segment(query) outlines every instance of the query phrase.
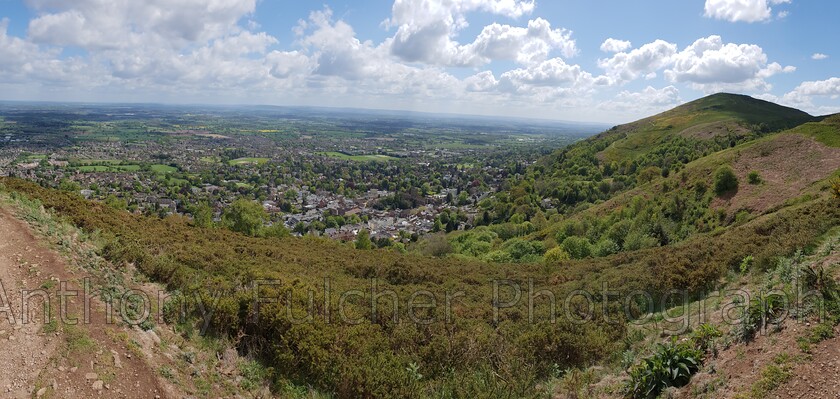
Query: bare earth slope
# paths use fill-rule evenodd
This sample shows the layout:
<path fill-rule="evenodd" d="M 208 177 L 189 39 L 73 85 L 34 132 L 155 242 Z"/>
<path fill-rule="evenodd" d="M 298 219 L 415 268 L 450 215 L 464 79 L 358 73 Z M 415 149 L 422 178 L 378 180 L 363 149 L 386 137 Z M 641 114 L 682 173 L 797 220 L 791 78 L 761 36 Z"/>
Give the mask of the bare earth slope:
<path fill-rule="evenodd" d="M 132 351 L 124 344 L 112 338 L 120 335 L 122 329 L 116 325 L 106 324 L 99 302 L 93 301 L 91 324 L 86 325 L 66 326 L 59 323 L 44 324 L 44 302 L 42 298 L 29 300 L 30 318 L 25 325 L 21 312 L 21 290 L 41 290 L 50 294 L 53 319 L 57 319 L 59 306 L 55 294 L 60 286 L 57 281 L 70 281 L 67 287 L 73 289 L 81 274 L 69 271 L 61 257 L 40 243 L 25 224 L 13 217 L 8 210 L 0 208 L 0 279 L 3 289 L 0 306 L 0 351 L 3 360 L 0 364 L 0 397 L 9 398 L 52 397 L 57 398 L 88 398 L 92 395 L 113 398 L 150 398 L 173 397 L 159 383 L 156 373 L 149 368 L 143 356 L 132 355 Z M 68 315 L 81 315 L 82 294 L 68 304 Z M 13 317 L 9 316 L 6 305 L 10 305 Z"/>

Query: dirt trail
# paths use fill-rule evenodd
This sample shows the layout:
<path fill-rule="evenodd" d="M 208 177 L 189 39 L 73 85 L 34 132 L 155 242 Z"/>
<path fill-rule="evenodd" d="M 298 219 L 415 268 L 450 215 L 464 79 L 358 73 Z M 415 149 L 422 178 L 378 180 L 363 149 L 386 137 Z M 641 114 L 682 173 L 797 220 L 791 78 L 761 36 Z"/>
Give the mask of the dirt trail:
<path fill-rule="evenodd" d="M 27 225 L 17 219 L 5 209 L 0 208 L 0 283 L 3 289 L 0 293 L 0 392 L 1 398 L 86 398 L 90 397 L 127 398 L 159 398 L 180 397 L 158 379 L 158 374 L 149 366 L 146 357 L 152 356 L 131 348 L 126 327 L 106 323 L 104 306 L 96 300 L 92 300 L 90 323 L 80 323 L 74 326 L 58 322 L 46 325 L 44 315 L 45 307 L 51 310 L 52 320 L 58 320 L 60 307 L 57 295 L 61 281 L 66 281 L 68 290 L 78 290 L 80 295 L 67 301 L 68 316 L 79 318 L 83 313 L 84 291 L 79 288 L 79 281 L 86 276 L 82 272 L 69 270 L 62 258 L 37 240 Z M 30 300 L 29 321 L 23 324 L 21 290 L 41 290 L 49 295 L 50 300 L 48 306 L 41 298 Z"/>

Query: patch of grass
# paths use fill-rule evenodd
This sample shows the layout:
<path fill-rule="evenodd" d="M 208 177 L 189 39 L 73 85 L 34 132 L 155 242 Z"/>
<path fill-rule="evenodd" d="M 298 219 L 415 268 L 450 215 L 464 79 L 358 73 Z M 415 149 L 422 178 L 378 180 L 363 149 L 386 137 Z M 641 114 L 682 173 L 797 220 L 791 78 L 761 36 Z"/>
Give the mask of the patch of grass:
<path fill-rule="evenodd" d="M 87 331 L 77 325 L 66 324 L 63 327 L 68 350 L 72 353 L 86 352 L 95 349 L 96 345 L 95 341 L 89 337 Z"/>
<path fill-rule="evenodd" d="M 150 166 L 150 170 L 155 173 L 164 174 L 169 173 L 173 173 L 178 171 L 179 170 L 175 167 L 168 165 L 159 164 L 155 164 Z"/>
<path fill-rule="evenodd" d="M 773 363 L 764 368 L 761 373 L 761 378 L 752 385 L 749 398 L 760 399 L 765 398 L 776 389 L 788 381 L 792 376 L 792 357 L 784 353 L 775 357 Z"/>
<path fill-rule="evenodd" d="M 46 334 L 52 334 L 58 331 L 58 324 L 57 320 L 53 319 L 54 320 L 51 320 L 42 327 L 42 332 Z"/>
<path fill-rule="evenodd" d="M 158 371 L 159 374 L 163 377 L 170 381 L 174 380 L 175 375 L 172 369 L 166 366 L 162 366 Z"/>
<path fill-rule="evenodd" d="M 840 147 L 840 130 L 837 125 L 823 122 L 815 123 L 806 123 L 792 130 L 791 132 L 800 134 L 812 137 L 819 142 L 830 147 Z"/>
<path fill-rule="evenodd" d="M 386 161 L 395 160 L 396 158 L 390 156 L 378 154 L 374 155 L 349 155 L 344 153 L 338 152 L 326 152 L 320 154 L 325 156 L 357 162 L 363 162 Z"/>
<path fill-rule="evenodd" d="M 269 159 L 267 158 L 240 158 L 232 160 L 227 163 L 232 166 L 251 164 L 256 165 L 262 165 L 268 163 Z"/>

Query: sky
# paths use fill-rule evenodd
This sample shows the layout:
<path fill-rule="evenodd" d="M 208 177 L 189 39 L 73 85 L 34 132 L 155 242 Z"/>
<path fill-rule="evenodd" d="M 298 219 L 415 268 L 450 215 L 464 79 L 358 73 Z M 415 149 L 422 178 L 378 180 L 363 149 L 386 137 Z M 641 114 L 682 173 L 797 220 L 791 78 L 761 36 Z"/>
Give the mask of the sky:
<path fill-rule="evenodd" d="M 805 110 L 816 115 L 840 112 L 840 47 L 836 19 L 840 12 L 840 2 L 833 0 L 441 0 L 302 1 L 274 0 L 0 0 L 0 100 L 35 101 L 293 105 L 366 108 L 520 117 L 608 123 L 629 122 L 718 91 L 741 93 Z"/>

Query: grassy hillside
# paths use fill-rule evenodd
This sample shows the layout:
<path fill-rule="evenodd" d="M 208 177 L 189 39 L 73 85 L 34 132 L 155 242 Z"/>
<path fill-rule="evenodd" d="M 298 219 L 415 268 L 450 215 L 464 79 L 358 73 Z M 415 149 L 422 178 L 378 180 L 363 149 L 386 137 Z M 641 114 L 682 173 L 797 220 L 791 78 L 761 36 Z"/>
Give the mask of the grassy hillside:
<path fill-rule="evenodd" d="M 607 162 L 632 159 L 645 154 L 659 145 L 674 139 L 674 136 L 704 140 L 713 139 L 720 136 L 741 136 L 753 133 L 764 133 L 791 128 L 816 119 L 804 112 L 747 96 L 721 93 L 703 98 L 683 105 L 658 115 L 626 125 L 620 126 L 600 137 L 620 134 L 621 138 L 612 142 L 606 149 L 598 154 L 599 158 Z"/>
<path fill-rule="evenodd" d="M 840 150 L 837 146 L 840 129 L 837 117 L 813 118 L 801 112 L 744 96 L 716 95 L 684 105 L 657 116 L 624 126 L 559 151 L 533 166 L 526 175 L 512 182 L 510 190 L 480 204 L 486 210 L 481 219 L 494 222 L 467 233 L 456 233 L 450 237 L 454 252 L 466 256 L 475 256 L 491 261 L 512 263 L 549 262 L 567 257 L 578 259 L 605 257 L 621 252 L 668 246 L 701 236 L 719 233 L 789 206 L 826 195 L 832 177 L 840 170 Z M 772 133 L 753 132 L 705 139 L 689 138 L 677 133 L 686 126 L 701 126 L 713 119 L 739 123 L 757 122 L 775 126 L 784 126 L 809 121 L 782 132 Z M 627 153 L 620 162 L 602 160 L 601 153 L 637 135 L 652 137 L 651 132 L 657 132 L 658 145 L 646 154 L 635 158 Z M 722 192 L 716 191 L 716 175 L 721 168 L 731 170 L 738 187 Z M 640 126 L 671 125 L 668 134 Z M 632 133 L 615 133 L 624 129 Z"/>

